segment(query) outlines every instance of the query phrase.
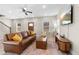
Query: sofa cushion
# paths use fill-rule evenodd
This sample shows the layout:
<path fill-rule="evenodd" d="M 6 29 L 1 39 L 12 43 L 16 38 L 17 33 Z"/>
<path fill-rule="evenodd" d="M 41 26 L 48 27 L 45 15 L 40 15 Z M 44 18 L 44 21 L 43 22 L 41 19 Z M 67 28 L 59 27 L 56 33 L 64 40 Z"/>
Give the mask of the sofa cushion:
<path fill-rule="evenodd" d="M 21 32 L 23 39 L 28 37 L 28 33 L 25 31 L 23 32 Z"/>
<path fill-rule="evenodd" d="M 22 45 L 26 44 L 29 40 L 30 41 L 33 37 L 28 37 L 29 38 L 25 38 L 23 41 L 22 39 Z"/>
<path fill-rule="evenodd" d="M 22 38 L 22 37 L 17 34 L 16 34 L 12 37 L 13 41 L 20 42 L 21 42 Z"/>

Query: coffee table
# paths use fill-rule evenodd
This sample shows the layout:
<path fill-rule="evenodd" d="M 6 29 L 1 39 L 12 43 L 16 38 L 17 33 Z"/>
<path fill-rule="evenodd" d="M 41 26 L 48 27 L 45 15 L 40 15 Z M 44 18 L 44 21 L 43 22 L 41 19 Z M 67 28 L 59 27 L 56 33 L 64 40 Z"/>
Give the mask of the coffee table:
<path fill-rule="evenodd" d="M 47 49 L 47 37 L 46 37 L 41 36 L 37 38 L 36 41 L 36 48 L 39 49 Z"/>

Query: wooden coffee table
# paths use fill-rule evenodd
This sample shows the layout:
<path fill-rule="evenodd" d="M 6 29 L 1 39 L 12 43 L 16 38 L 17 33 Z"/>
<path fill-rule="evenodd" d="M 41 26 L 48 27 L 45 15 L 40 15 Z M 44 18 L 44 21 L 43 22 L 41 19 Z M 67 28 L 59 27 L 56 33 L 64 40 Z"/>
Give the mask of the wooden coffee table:
<path fill-rule="evenodd" d="M 36 43 L 36 48 L 39 49 L 47 49 L 47 37 L 46 37 L 41 36 L 37 38 Z"/>

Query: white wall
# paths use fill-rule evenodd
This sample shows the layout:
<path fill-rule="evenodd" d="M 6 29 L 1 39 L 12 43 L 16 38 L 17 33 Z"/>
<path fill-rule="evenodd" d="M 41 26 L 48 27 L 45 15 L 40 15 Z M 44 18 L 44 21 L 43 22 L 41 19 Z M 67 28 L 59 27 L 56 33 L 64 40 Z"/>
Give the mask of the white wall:
<path fill-rule="evenodd" d="M 18 32 L 17 25 L 17 24 L 22 22 L 22 20 L 13 20 L 12 18 L 11 23 L 11 32 Z"/>
<path fill-rule="evenodd" d="M 11 20 L 4 17 L 0 17 L 0 21 L 1 21 L 8 26 L 11 27 Z"/>
<path fill-rule="evenodd" d="M 65 34 L 66 37 L 70 40 L 72 44 L 72 48 L 71 53 L 74 54 L 79 54 L 79 5 L 74 5 L 73 16 L 73 24 L 68 25 L 60 26 L 60 34 Z"/>
<path fill-rule="evenodd" d="M 9 28 L 8 28 L 2 24 L 0 22 L 0 39 L 3 39 L 4 34 L 10 33 L 10 32 Z M 9 20 L 4 17 L 0 17 L 0 21 L 1 21 L 8 26 L 11 26 L 11 20 Z"/>
<path fill-rule="evenodd" d="M 42 34 L 40 33 L 44 31 L 43 28 L 43 23 L 45 22 L 49 22 L 49 32 L 53 32 L 54 28 L 54 25 L 53 25 L 57 18 L 56 16 L 51 16 L 53 17 L 35 17 L 23 19 L 21 19 L 15 20 L 17 19 L 13 20 L 12 21 L 13 26 L 12 24 L 12 26 L 13 30 L 11 31 L 16 32 L 15 28 L 16 30 L 16 25 L 14 24 L 19 23 L 21 23 L 21 31 L 25 31 L 28 30 L 28 22 L 34 22 L 34 31 L 38 34 Z"/>

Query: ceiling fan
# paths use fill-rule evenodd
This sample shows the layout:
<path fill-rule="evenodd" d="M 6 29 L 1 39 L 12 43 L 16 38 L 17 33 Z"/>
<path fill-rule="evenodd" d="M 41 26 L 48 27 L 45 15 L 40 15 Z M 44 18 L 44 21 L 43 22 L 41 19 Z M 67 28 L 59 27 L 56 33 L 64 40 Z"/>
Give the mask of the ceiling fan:
<path fill-rule="evenodd" d="M 28 15 L 28 13 L 32 13 L 31 14 L 33 13 L 31 11 L 27 11 L 26 8 L 22 8 L 22 11 L 26 14 L 24 15 Z"/>

